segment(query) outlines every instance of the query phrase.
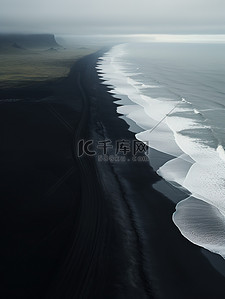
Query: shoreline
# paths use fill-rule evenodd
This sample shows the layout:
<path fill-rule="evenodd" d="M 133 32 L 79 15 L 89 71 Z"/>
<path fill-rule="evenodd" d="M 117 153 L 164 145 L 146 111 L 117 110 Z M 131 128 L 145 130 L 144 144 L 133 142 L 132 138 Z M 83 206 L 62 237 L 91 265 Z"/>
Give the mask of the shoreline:
<path fill-rule="evenodd" d="M 148 281 L 155 281 L 152 285 L 154 295 L 164 298 L 199 298 L 199 296 L 219 298 L 223 298 L 223 284 L 224 278 L 211 266 L 209 262 L 201 253 L 201 248 L 191 243 L 182 236 L 172 221 L 171 215 L 172 215 L 176 205 L 160 193 L 153 189 L 151 185 L 160 180 L 159 176 L 149 167 L 148 163 L 144 164 L 127 163 L 127 165 L 117 164 L 114 167 L 122 187 L 128 203 L 139 231 L 140 240 L 143 238 L 142 249 L 142 253 L 145 259 L 146 274 L 148 274 Z M 117 105 L 113 102 L 117 100 L 107 93 L 108 87 L 101 85 L 92 89 L 99 91 L 95 93 L 98 99 L 94 105 L 97 116 L 93 119 L 101 119 L 101 127 L 103 127 L 105 134 L 104 136 L 113 140 L 122 138 L 131 140 L 134 139 L 134 134 L 128 131 L 128 126 L 123 120 L 118 118 L 119 115 L 116 110 Z M 96 80 L 100 83 L 102 80 L 97 77 L 96 71 L 91 82 Z M 162 250 L 166 245 L 167 251 Z M 93 93 L 90 92 L 93 99 Z M 158 272 L 158 280 L 156 277 Z M 93 126 L 96 121 L 93 121 Z"/>
<path fill-rule="evenodd" d="M 32 99 L 33 88 L 21 90 L 20 96 L 26 100 L 13 103 L 0 103 L 2 110 L 1 117 L 6 129 L 1 133 L 4 138 L 1 178 L 7 187 L 2 191 L 5 199 L 1 204 L 5 213 L 2 218 L 7 230 L 4 235 L 1 259 L 4 265 L 1 272 L 2 296 L 12 294 L 16 298 L 30 298 L 33 289 L 41 289 L 33 298 L 43 298 L 47 292 L 47 298 L 161 298 L 165 299 L 224 298 L 224 277 L 215 271 L 201 252 L 200 247 L 194 245 L 181 236 L 171 219 L 175 204 L 151 186 L 161 180 L 148 163 L 128 162 L 123 163 L 109 162 L 98 162 L 96 157 L 83 157 L 78 159 L 74 150 L 79 139 L 92 139 L 98 141 L 109 139 L 114 143 L 119 139 L 134 140 L 134 134 L 128 131 L 128 125 L 121 119 L 116 111 L 115 99 L 108 92 L 109 88 L 101 84 L 95 66 L 102 51 L 85 57 L 76 62 L 67 78 L 37 89 L 37 94 Z M 8 247 L 14 247 L 14 251 L 7 252 Z M 9 203 L 13 195 L 14 201 Z M 10 190 L 11 184 L 15 190 Z"/>

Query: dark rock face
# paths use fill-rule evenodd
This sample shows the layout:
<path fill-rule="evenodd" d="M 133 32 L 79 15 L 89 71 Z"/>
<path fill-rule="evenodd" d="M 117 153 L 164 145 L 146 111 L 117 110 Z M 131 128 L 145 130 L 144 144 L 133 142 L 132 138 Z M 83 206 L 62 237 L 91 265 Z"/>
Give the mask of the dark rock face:
<path fill-rule="evenodd" d="M 25 48 L 29 49 L 36 48 L 58 48 L 61 46 L 56 42 L 55 37 L 53 34 L 1 34 L 0 37 L 0 48 L 2 45 L 7 46 L 12 46 L 18 48 Z"/>

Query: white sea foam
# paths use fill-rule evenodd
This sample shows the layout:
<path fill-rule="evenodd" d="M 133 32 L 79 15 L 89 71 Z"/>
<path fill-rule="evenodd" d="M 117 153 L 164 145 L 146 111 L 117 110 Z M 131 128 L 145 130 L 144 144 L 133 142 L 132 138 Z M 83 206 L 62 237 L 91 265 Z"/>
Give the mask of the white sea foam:
<path fill-rule="evenodd" d="M 134 74 L 127 71 L 123 58 L 126 52 L 126 45 L 120 45 L 112 48 L 106 55 L 104 55 L 98 63 L 97 69 L 100 75 L 103 75 L 104 84 L 112 87 L 111 93 L 118 99 L 122 96 L 127 96 L 132 103 L 129 105 L 122 105 L 117 108 L 118 113 L 125 115 L 124 119 L 128 119 L 136 123 L 143 130 L 135 135 L 137 139 L 149 144 L 153 148 L 161 152 L 166 153 L 174 157 L 158 169 L 158 174 L 175 186 L 183 188 L 189 191 L 192 195 L 187 199 L 180 202 L 177 206 L 173 218 L 174 222 L 178 227 L 183 235 L 192 242 L 219 254 L 225 258 L 225 155 L 225 151 L 223 147 L 214 140 L 213 134 L 211 129 L 203 120 L 203 115 L 194 107 L 190 101 L 181 97 L 180 101 L 170 98 L 151 97 L 151 88 L 158 88 L 161 86 L 150 83 L 146 84 L 134 79 Z M 148 89 L 148 96 L 143 94 L 144 89 Z"/>
<path fill-rule="evenodd" d="M 171 160 L 166 163 L 162 166 L 161 166 L 157 172 L 158 174 L 168 181 L 177 183 L 178 185 L 183 186 L 184 182 L 188 172 L 193 164 L 191 161 L 186 161 L 188 160 L 183 159 L 182 154 L 181 156 Z"/>
<path fill-rule="evenodd" d="M 155 85 L 153 85 L 141 84 L 141 87 L 144 88 L 159 88 L 159 86 Z"/>
<path fill-rule="evenodd" d="M 222 256 L 225 259 L 225 225 L 224 216 L 219 209 L 214 206 L 196 198 L 192 196 L 182 201 L 176 206 L 176 211 L 173 216 L 173 220 L 183 235 L 192 242 Z"/>
<path fill-rule="evenodd" d="M 225 151 L 222 145 L 218 145 L 217 150 L 218 153 L 221 159 L 225 161 Z"/>
<path fill-rule="evenodd" d="M 196 109 L 194 109 L 194 113 L 196 114 L 200 114 L 201 116 L 201 112 Z"/>
<path fill-rule="evenodd" d="M 190 104 L 192 104 L 184 98 L 182 98 L 182 102 Z"/>

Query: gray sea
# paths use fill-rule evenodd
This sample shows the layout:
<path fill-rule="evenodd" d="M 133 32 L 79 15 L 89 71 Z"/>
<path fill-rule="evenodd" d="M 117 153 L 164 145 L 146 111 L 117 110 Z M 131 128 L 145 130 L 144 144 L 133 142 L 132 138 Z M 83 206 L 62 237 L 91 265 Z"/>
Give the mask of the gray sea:
<path fill-rule="evenodd" d="M 137 139 L 149 144 L 152 149 L 169 155 L 170 159 L 157 167 L 156 172 L 170 184 L 181 190 L 186 194 L 186 198 L 176 204 L 176 210 L 171 217 L 180 231 L 189 241 L 200 246 L 225 258 L 225 120 L 225 44 L 220 43 L 158 43 L 154 42 L 140 43 L 132 42 L 115 46 L 102 57 L 100 58 L 96 67 L 100 77 L 105 80 L 104 84 L 111 86 L 111 92 L 115 99 L 120 105 L 117 109 L 130 126 L 130 130 L 134 132 Z"/>

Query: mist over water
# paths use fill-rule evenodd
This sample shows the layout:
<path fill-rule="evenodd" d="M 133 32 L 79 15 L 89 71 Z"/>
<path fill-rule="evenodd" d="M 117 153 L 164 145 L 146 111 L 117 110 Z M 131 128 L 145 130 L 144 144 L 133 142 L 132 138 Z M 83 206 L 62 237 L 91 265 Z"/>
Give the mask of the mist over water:
<path fill-rule="evenodd" d="M 187 198 L 179 202 L 176 207 L 176 211 L 172 217 L 175 224 L 183 235 L 192 242 L 220 255 L 225 259 L 225 134 L 224 130 L 225 114 L 225 44 L 159 43 L 130 43 L 115 46 L 99 60 L 97 67 L 100 76 L 105 80 L 104 84 L 111 86 L 112 92 L 117 99 L 122 99 L 117 111 L 123 115 L 128 124 L 136 123 L 129 128 L 135 132 L 138 140 L 149 143 L 150 147 L 160 152 L 165 153 L 173 157 L 157 169 L 158 174 L 171 184 L 187 193 Z M 165 117 L 163 121 L 158 125 L 157 124 Z"/>

